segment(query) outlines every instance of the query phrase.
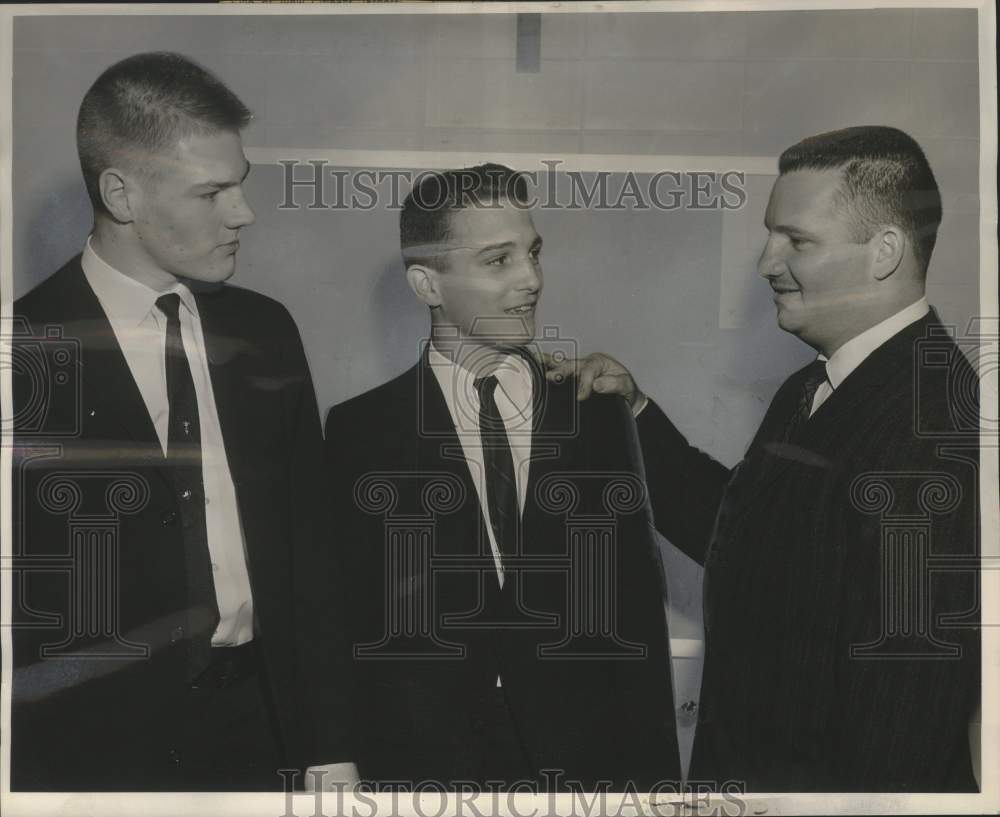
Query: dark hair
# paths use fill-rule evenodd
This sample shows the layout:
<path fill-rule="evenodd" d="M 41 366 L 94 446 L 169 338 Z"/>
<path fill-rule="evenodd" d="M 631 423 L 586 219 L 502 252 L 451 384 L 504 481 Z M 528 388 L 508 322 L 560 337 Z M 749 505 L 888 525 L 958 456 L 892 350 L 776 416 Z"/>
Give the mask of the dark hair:
<path fill-rule="evenodd" d="M 77 148 L 88 193 L 96 211 L 106 211 L 99 189 L 99 175 L 109 167 L 126 165 L 141 170 L 147 157 L 185 136 L 228 130 L 239 131 L 249 123 L 252 114 L 237 96 L 216 77 L 190 59 L 175 53 L 154 52 L 135 55 L 112 65 L 101 74 L 84 96 L 77 119 Z"/>
<path fill-rule="evenodd" d="M 419 174 L 404 202 L 400 215 L 400 239 L 404 262 L 408 265 L 420 263 L 438 267 L 442 260 L 434 249 L 449 238 L 451 213 L 473 207 L 496 208 L 506 201 L 527 207 L 528 199 L 527 184 L 523 174 L 500 164 L 488 163 L 472 167 Z"/>
<path fill-rule="evenodd" d="M 921 271 L 926 272 L 942 216 L 941 197 L 934 175 L 921 148 L 915 140 L 901 130 L 884 126 L 862 126 L 833 131 L 809 137 L 784 151 L 779 158 L 779 172 L 783 174 L 797 170 L 840 170 L 842 177 L 840 203 L 848 212 L 853 222 L 855 241 L 867 242 L 881 226 L 893 224 L 905 229 Z"/>

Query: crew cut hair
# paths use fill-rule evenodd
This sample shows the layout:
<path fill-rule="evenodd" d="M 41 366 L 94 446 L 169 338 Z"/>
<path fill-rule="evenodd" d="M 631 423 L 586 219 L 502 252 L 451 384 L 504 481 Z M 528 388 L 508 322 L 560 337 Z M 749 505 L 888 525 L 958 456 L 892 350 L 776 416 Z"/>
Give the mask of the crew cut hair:
<path fill-rule="evenodd" d="M 404 202 L 400 215 L 400 236 L 402 255 L 406 265 L 422 264 L 439 268 L 444 260 L 437 250 L 450 238 L 451 217 L 454 212 L 469 208 L 498 208 L 506 201 L 522 207 L 529 207 L 527 183 L 524 174 L 500 164 L 488 163 L 472 167 L 423 173 L 419 175 Z"/>
<path fill-rule="evenodd" d="M 920 272 L 925 275 L 935 245 L 937 233 L 942 217 L 942 206 L 939 188 L 923 151 L 913 138 L 901 130 L 886 126 L 859 126 L 824 133 L 809 137 L 784 151 L 779 158 L 779 173 L 784 174 L 799 170 L 840 170 L 841 180 L 838 204 L 846 211 L 852 223 L 853 239 L 860 243 L 870 240 L 878 229 L 891 224 L 903 228 L 913 249 Z"/>
<path fill-rule="evenodd" d="M 192 60 L 180 54 L 165 52 L 150 52 L 134 55 L 112 65 L 98 77 L 83 98 L 77 120 L 77 148 L 87 191 L 96 212 L 106 212 L 100 191 L 99 177 L 109 167 L 123 167 L 143 171 L 149 157 L 187 136 L 225 131 L 240 132 L 250 121 L 253 115 L 240 99 L 218 78 Z"/>

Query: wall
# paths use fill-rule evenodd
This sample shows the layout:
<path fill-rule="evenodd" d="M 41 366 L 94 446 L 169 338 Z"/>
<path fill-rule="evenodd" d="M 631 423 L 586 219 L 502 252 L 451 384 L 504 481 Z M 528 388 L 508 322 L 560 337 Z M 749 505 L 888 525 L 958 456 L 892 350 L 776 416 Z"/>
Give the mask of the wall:
<path fill-rule="evenodd" d="M 978 305 L 978 73 L 975 10 L 898 9 L 872 11 L 542 15 L 539 71 L 518 73 L 513 15 L 344 15 L 320 17 L 159 17 L 19 18 L 14 29 L 14 294 L 23 294 L 80 249 L 89 228 L 89 211 L 75 158 L 73 127 L 80 98 L 101 69 L 120 58 L 141 50 L 181 50 L 217 72 L 257 113 L 244 143 L 269 162 L 255 166 L 247 187 L 259 220 L 243 237 L 236 282 L 284 301 L 300 323 L 322 409 L 375 385 L 413 364 L 427 319 L 405 286 L 397 253 L 396 212 L 382 208 L 370 212 L 278 210 L 284 186 L 274 158 L 306 159 L 323 151 L 383 150 L 381 162 L 406 167 L 399 151 L 423 157 L 421 167 L 450 164 L 449 151 L 466 151 L 482 159 L 510 153 L 537 167 L 538 157 L 590 156 L 613 171 L 660 156 L 663 168 L 749 166 L 747 206 L 739 211 L 548 211 L 535 214 L 545 245 L 546 292 L 539 318 L 585 350 L 605 350 L 619 356 L 694 442 L 730 464 L 738 460 L 780 380 L 810 357 L 810 350 L 776 328 L 768 289 L 756 276 L 754 263 L 764 238 L 762 215 L 777 156 L 784 147 L 811 133 L 856 124 L 884 123 L 906 129 L 924 145 L 944 194 L 945 216 L 931 270 L 929 296 L 946 320 L 964 327 Z M 674 636 L 700 637 L 700 569 L 666 545 Z"/>

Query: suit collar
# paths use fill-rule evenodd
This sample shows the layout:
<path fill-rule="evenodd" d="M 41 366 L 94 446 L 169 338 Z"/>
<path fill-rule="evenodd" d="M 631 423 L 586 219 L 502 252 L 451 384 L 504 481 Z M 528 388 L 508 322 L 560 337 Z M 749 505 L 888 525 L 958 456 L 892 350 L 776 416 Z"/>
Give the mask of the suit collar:
<path fill-rule="evenodd" d="M 796 407 L 806 369 L 801 369 L 789 378 L 777 395 L 749 449 L 742 470 L 752 481 L 746 485 L 741 511 L 751 506 L 754 500 L 794 463 L 825 467 L 837 452 L 828 449 L 837 442 L 830 439 L 830 429 L 842 427 L 861 410 L 879 398 L 873 393 L 897 378 L 913 378 L 915 343 L 942 328 L 937 313 L 932 307 L 927 314 L 903 328 L 867 356 L 849 375 L 803 426 L 796 443 L 786 443 L 781 440 L 788 416 Z"/>
<path fill-rule="evenodd" d="M 942 328 L 936 310 L 930 308 L 925 315 L 907 325 L 871 352 L 846 376 L 828 399 L 819 408 L 804 428 L 804 433 L 808 435 L 811 425 L 816 428 L 821 424 L 812 422 L 820 417 L 838 414 L 842 405 L 854 405 L 859 398 L 866 398 L 871 389 L 876 389 L 895 379 L 913 376 L 916 346 L 920 339 L 928 337 Z"/>
<path fill-rule="evenodd" d="M 184 306 L 198 318 L 194 294 L 179 280 L 163 291 L 158 291 L 134 279 L 109 264 L 96 253 L 89 237 L 80 262 L 87 282 L 97 298 L 106 316 L 119 337 L 136 328 L 157 311 L 156 300 L 166 293 L 177 293 Z"/>
<path fill-rule="evenodd" d="M 533 431 L 534 377 L 523 355 L 510 353 L 503 358 L 493 374 L 497 380 L 496 403 L 511 438 L 511 443 L 525 443 L 524 437 Z M 455 363 L 435 348 L 433 343 L 427 343 L 425 359 L 428 366 L 435 376 L 454 424 L 460 435 L 468 433 L 478 434 L 480 406 L 480 399 L 476 389 L 476 374 Z"/>
<path fill-rule="evenodd" d="M 867 357 L 910 324 L 926 316 L 930 310 L 926 297 L 922 298 L 843 344 L 827 361 L 826 370 L 829 381 L 834 389 L 838 388 L 849 375 L 862 364 Z M 826 359 L 821 354 L 820 359 Z"/>
<path fill-rule="evenodd" d="M 64 267 L 53 281 L 54 309 L 49 313 L 62 329 L 64 336 L 80 342 L 81 358 L 81 407 L 85 426 L 100 430 L 95 436 L 106 436 L 110 439 L 120 436 L 145 444 L 163 456 L 154 426 L 127 364 L 109 320 L 83 272 L 78 255 Z M 36 325 L 33 330 L 37 335 L 45 329 Z"/>

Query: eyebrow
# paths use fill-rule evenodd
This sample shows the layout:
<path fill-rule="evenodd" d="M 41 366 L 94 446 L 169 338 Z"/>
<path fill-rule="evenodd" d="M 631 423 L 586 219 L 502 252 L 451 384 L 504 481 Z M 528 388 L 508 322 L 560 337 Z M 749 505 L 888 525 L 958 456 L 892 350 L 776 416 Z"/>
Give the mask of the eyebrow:
<path fill-rule="evenodd" d="M 477 255 L 483 255 L 497 250 L 514 248 L 515 244 L 513 241 L 507 241 L 489 245 L 479 248 L 477 251 Z"/>
<path fill-rule="evenodd" d="M 809 238 L 816 237 L 811 232 L 791 225 L 776 225 L 773 227 L 768 227 L 765 219 L 764 225 L 769 231 L 791 236 L 799 236 Z"/>
<path fill-rule="evenodd" d="M 504 249 L 510 249 L 516 247 L 516 242 L 512 241 L 506 241 L 495 244 L 488 245 L 477 250 L 477 255 L 483 255 L 492 252 Z M 531 249 L 540 248 L 543 242 L 541 236 L 536 236 L 530 246 Z"/>
<path fill-rule="evenodd" d="M 252 168 L 250 162 L 245 162 L 245 168 L 241 178 L 237 181 L 228 180 L 226 181 L 218 181 L 210 180 L 199 183 L 193 186 L 193 189 L 204 188 L 212 188 L 222 190 L 237 186 L 243 183 L 248 176 Z"/>

